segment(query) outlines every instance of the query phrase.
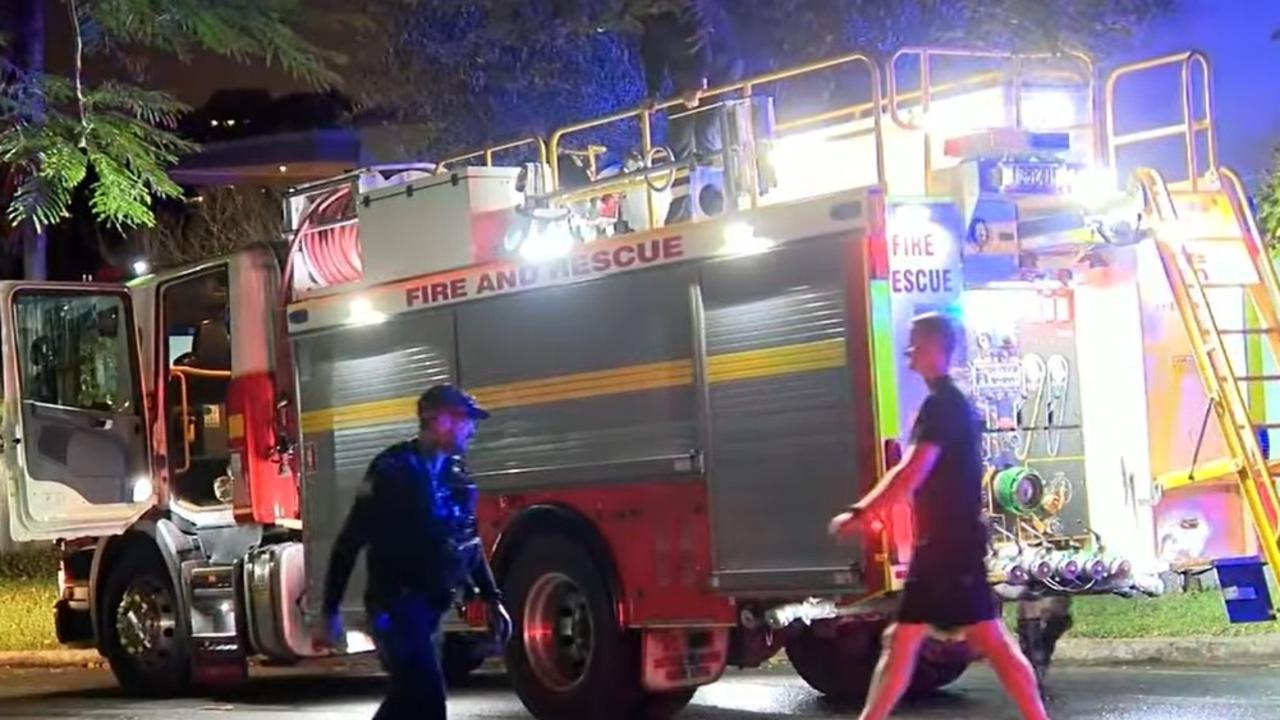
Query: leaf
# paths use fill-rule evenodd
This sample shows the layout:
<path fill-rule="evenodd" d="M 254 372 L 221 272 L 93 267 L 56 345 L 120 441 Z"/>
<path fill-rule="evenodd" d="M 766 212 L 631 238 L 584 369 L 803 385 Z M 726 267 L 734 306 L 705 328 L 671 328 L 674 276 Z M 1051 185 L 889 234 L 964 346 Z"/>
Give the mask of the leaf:
<path fill-rule="evenodd" d="M 1273 169 L 1268 173 L 1255 197 L 1257 206 L 1257 216 L 1264 240 L 1274 257 L 1280 255 L 1280 146 L 1273 153 Z"/>
<path fill-rule="evenodd" d="M 328 67 L 342 60 L 340 54 L 319 47 L 303 39 L 293 28 L 309 10 L 301 0 L 100 0 L 83 10 L 100 27 L 104 35 L 119 43 L 138 45 L 171 53 L 185 59 L 198 49 L 243 62 L 255 60 L 280 67 L 316 87 L 327 87 L 338 83 L 338 77 Z"/>
<path fill-rule="evenodd" d="M 42 230 L 68 216 L 73 188 L 60 184 L 57 180 L 44 177 L 38 174 L 29 174 L 22 180 L 8 208 L 7 215 L 11 223 L 16 224 L 29 218 L 38 230 Z"/>
<path fill-rule="evenodd" d="M 84 123 L 53 105 L 45 110 L 39 123 L 22 121 L 20 114 L 11 115 L 12 123 L 0 127 L 0 162 L 10 166 L 22 180 L 6 215 L 14 223 L 29 219 L 41 228 L 65 218 L 75 191 L 89 176 L 90 168 L 96 177 L 90 189 L 90 207 L 97 218 L 115 227 L 143 226 L 155 221 L 150 206 L 154 198 L 177 197 L 182 191 L 167 175 L 167 170 L 181 154 L 193 151 L 197 146 L 158 126 L 172 124 L 185 107 L 166 94 L 119 83 L 106 83 L 85 88 Z M 70 88 L 63 78 L 43 77 L 38 90 L 48 98 L 69 98 Z M 8 99 L 31 91 L 10 89 L 0 96 Z"/>
<path fill-rule="evenodd" d="M 178 101 L 167 93 L 114 82 L 106 82 L 86 94 L 86 107 L 90 109 L 117 110 L 125 112 L 144 122 L 153 125 L 173 127 L 180 116 L 190 110 L 188 106 Z"/>

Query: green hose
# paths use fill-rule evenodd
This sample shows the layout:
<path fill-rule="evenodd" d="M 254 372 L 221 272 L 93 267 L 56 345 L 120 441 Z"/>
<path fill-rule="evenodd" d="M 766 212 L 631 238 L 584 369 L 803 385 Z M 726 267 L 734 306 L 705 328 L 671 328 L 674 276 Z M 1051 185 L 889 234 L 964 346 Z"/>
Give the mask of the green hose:
<path fill-rule="evenodd" d="M 998 503 L 1005 511 L 1015 515 L 1030 515 L 1040 506 L 1044 495 L 1044 482 L 1040 475 L 1030 468 L 1019 466 L 1014 466 L 1001 471 L 995 476 L 994 483 L 995 496 Z"/>

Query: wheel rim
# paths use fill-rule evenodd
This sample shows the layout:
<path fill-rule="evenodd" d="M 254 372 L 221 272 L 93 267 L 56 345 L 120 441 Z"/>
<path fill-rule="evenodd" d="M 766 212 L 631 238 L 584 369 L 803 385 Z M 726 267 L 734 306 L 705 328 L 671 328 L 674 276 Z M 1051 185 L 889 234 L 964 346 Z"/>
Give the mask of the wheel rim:
<path fill-rule="evenodd" d="M 123 652 L 140 666 L 150 669 L 161 669 L 167 665 L 175 645 L 176 613 L 169 590 L 151 578 L 143 577 L 133 580 L 124 593 L 117 607 L 115 627 L 119 645 Z"/>
<path fill-rule="evenodd" d="M 562 574 L 553 573 L 541 576 L 528 593 L 524 609 L 522 635 L 524 647 L 533 673 L 544 686 L 555 691 L 568 691 L 582 682 L 594 652 L 594 629 L 586 596 L 574 580 Z"/>

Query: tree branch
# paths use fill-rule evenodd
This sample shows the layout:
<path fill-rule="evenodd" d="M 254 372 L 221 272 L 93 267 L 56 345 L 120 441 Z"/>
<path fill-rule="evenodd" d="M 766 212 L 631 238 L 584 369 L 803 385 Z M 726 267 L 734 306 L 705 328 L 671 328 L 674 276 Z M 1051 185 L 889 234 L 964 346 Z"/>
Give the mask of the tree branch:
<path fill-rule="evenodd" d="M 67 0 L 67 7 L 72 27 L 74 43 L 73 79 L 75 91 L 77 115 L 82 129 L 87 131 L 87 123 L 85 111 L 85 98 L 83 88 L 83 40 L 80 25 L 80 17 L 77 7 L 76 0 Z M 77 146 L 83 149 L 86 145 L 86 139 L 82 134 Z"/>

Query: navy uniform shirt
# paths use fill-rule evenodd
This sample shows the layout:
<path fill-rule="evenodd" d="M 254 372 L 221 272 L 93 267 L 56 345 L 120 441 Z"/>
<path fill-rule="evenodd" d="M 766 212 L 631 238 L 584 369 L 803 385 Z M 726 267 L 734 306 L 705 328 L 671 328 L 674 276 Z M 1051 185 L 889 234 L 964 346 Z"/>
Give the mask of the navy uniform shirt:
<path fill-rule="evenodd" d="M 369 607 L 385 606 L 406 593 L 426 596 L 437 608 L 446 609 L 461 591 L 477 591 L 483 598 L 498 599 L 499 593 L 484 554 L 476 519 L 476 488 L 467 475 L 460 457 L 448 457 L 434 473 L 428 458 L 415 439 L 386 448 L 371 463 L 350 512 L 332 550 L 323 606 L 327 614 L 337 610 L 360 548 L 367 548 L 368 582 L 365 601 Z"/>
<path fill-rule="evenodd" d="M 982 561 L 987 551 L 987 529 L 982 517 L 982 463 L 979 449 L 980 429 L 977 415 L 967 399 L 947 376 L 930 382 L 930 393 L 922 406 L 913 428 L 911 439 L 916 444 L 926 443 L 939 447 L 940 454 L 933 468 L 916 491 L 914 506 L 917 557 L 924 563 L 934 558 L 947 564 L 966 565 Z"/>

